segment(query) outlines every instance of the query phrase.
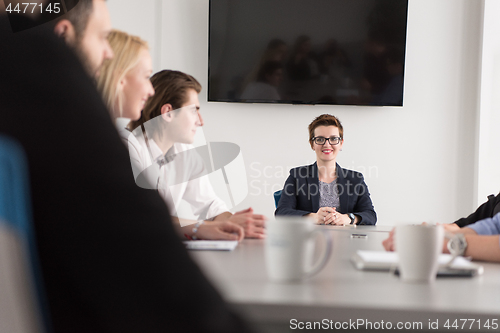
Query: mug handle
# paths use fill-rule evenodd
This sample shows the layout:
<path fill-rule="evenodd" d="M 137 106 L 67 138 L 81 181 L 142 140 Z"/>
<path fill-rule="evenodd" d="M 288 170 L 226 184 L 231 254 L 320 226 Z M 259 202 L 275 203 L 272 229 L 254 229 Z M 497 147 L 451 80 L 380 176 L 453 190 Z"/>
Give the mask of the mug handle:
<path fill-rule="evenodd" d="M 312 268 L 312 269 L 305 273 L 305 276 L 310 277 L 320 272 L 324 267 L 328 261 L 330 257 L 332 250 L 332 238 L 330 232 L 327 231 L 329 230 L 316 230 L 312 232 L 311 231 L 310 238 L 314 237 L 318 234 L 319 234 L 325 239 L 326 243 L 326 245 L 325 250 L 320 259 L 318 259 L 316 263 Z M 317 244 L 317 239 L 316 242 Z"/>

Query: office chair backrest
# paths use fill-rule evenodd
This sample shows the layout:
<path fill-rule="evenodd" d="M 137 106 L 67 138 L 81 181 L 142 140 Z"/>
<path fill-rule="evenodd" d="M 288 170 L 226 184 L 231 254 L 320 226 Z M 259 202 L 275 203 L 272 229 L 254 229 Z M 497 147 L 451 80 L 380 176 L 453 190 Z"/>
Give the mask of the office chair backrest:
<path fill-rule="evenodd" d="M 281 198 L 282 190 L 280 190 L 275 192 L 274 191 L 275 207 L 277 208 L 280 198 Z"/>
<path fill-rule="evenodd" d="M 0 135 L 0 333 L 33 332 L 50 332 L 48 314 L 44 298 L 37 254 L 32 225 L 27 163 L 22 148 L 14 140 Z"/>

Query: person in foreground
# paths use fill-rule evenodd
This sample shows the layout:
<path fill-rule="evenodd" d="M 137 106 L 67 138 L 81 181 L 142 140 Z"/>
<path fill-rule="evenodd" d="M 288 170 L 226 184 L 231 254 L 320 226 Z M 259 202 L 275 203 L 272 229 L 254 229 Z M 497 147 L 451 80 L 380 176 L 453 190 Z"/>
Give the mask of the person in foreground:
<path fill-rule="evenodd" d="M 25 150 L 28 162 L 33 221 L 43 280 L 48 302 L 53 332 L 95 332 L 248 332 L 249 328 L 226 304 L 190 258 L 169 220 L 169 211 L 157 192 L 143 190 L 134 184 L 128 153 L 120 139 L 92 79 L 73 52 L 47 27 L 38 27 L 13 34 L 0 2 L 0 100 L 0 133 L 18 141 Z M 78 6 L 90 3 L 91 14 L 82 37 L 98 40 L 109 31 L 99 29 L 94 20 L 95 16 L 108 14 L 104 0 L 80 0 Z M 87 48 L 83 46 L 87 53 L 98 57 L 99 47 Z M 104 25 L 109 24 L 109 17 L 104 16 Z"/>
<path fill-rule="evenodd" d="M 341 168 L 336 162 L 337 157 L 343 146 L 343 128 L 339 119 L 332 115 L 324 114 L 314 119 L 309 126 L 309 142 L 316 155 L 316 162 L 311 165 L 298 167 L 290 170 L 290 174 L 284 185 L 279 203 L 275 212 L 275 216 L 288 215 L 299 215 L 312 217 L 317 224 L 344 225 L 374 225 L 377 219 L 367 186 L 361 173 Z"/>
<path fill-rule="evenodd" d="M 114 121 L 119 117 L 136 120 L 140 118 L 142 109 L 150 97 L 154 95 L 155 91 L 149 79 L 152 73 L 152 61 L 147 42 L 136 36 L 132 36 L 122 31 L 114 30 L 108 35 L 108 40 L 115 55 L 113 59 L 104 61 L 97 83 L 100 91 Z M 214 239 L 241 240 L 244 234 L 243 228 L 223 220 L 213 223 L 200 225 L 196 229 L 191 226 L 180 227 L 179 223 L 173 223 L 178 227 L 180 234 L 191 238 L 195 237 L 199 239 Z M 117 128 L 123 141 L 127 144 L 130 132 L 124 128 Z M 137 140 L 133 140 L 130 144 L 138 145 Z"/>
<path fill-rule="evenodd" d="M 447 229 L 447 231 L 453 234 L 453 237 L 447 237 L 450 239 L 445 239 L 443 249 L 443 253 L 450 253 L 449 247 L 457 248 L 459 250 L 458 254 L 464 256 L 471 257 L 475 260 L 500 262 L 500 213 L 497 214 L 491 218 L 487 218 L 459 229 L 454 228 L 453 230 Z M 394 228 L 387 239 L 383 241 L 384 248 L 388 251 L 396 251 L 394 239 L 396 233 Z"/>
<path fill-rule="evenodd" d="M 138 180 L 145 171 L 154 167 L 156 171 L 149 182 L 153 187 L 157 189 L 173 212 L 181 200 L 187 201 L 200 221 L 197 225 L 201 227 L 231 222 L 244 228 L 245 237 L 252 238 L 265 238 L 265 219 L 263 215 L 254 214 L 251 208 L 232 214 L 228 211 L 224 202 L 215 195 L 207 175 L 206 169 L 203 162 L 192 146 L 197 128 L 204 125 L 200 112 L 200 106 L 198 95 L 201 90 L 201 86 L 195 78 L 179 71 L 164 70 L 155 74 L 151 79 L 156 94 L 145 105 L 140 117 L 134 117 L 128 128 L 134 132 L 121 138 L 128 141 L 129 151 L 134 169 L 134 177 Z M 172 217 L 183 224 L 191 224 L 196 222 L 180 217 Z M 192 224 L 181 229 L 193 229 Z M 163 163 L 157 164 L 158 159 L 162 159 Z"/>

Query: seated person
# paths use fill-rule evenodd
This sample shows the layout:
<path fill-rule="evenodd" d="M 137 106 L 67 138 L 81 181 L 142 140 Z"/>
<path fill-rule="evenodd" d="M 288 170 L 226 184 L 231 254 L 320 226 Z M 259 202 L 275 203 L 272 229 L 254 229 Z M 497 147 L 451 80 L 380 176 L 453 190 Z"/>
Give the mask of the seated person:
<path fill-rule="evenodd" d="M 152 73 L 152 62 L 147 43 L 138 37 L 129 35 L 124 32 L 114 30 L 108 35 L 108 40 L 115 55 L 113 59 L 104 62 L 98 78 L 98 87 L 101 92 L 114 120 L 119 117 L 131 119 L 139 119 L 145 103 L 155 92 L 149 78 Z M 222 221 L 208 225 L 184 226 L 178 231 L 188 237 L 194 237 L 202 239 L 241 239 L 243 235 L 243 229 L 235 224 Z M 123 128 L 118 130 L 126 142 L 130 132 Z"/>
<path fill-rule="evenodd" d="M 457 248 L 460 250 L 458 254 L 464 256 L 471 257 L 475 260 L 500 262 L 500 212 L 493 217 L 484 219 L 457 230 L 452 231 L 452 233 L 459 236 L 453 237 L 456 239 L 445 239 L 443 246 L 443 253 L 449 253 L 448 247 L 451 246 L 452 242 L 461 243 Z M 395 251 L 395 244 L 394 240 L 395 228 L 390 233 L 388 238 L 382 242 L 384 247 L 387 251 Z"/>
<path fill-rule="evenodd" d="M 288 178 L 285 183 L 279 203 L 275 212 L 275 216 L 284 215 L 300 215 L 313 217 L 317 224 L 347 225 L 351 224 L 374 225 L 377 219 L 367 186 L 361 173 L 352 170 L 342 169 L 336 162 L 336 158 L 343 145 L 343 128 L 338 118 L 327 113 L 315 118 L 309 126 L 310 145 L 315 152 L 317 161 L 313 164 L 292 169 Z"/>
<path fill-rule="evenodd" d="M 450 231 L 459 229 L 483 219 L 489 218 L 494 216 L 500 212 L 500 192 L 497 196 L 491 195 L 488 196 L 488 200 L 479 207 L 477 208 L 475 212 L 466 217 L 461 218 L 451 224 L 445 225 L 446 229 Z"/>
<path fill-rule="evenodd" d="M 16 140 L 24 149 L 28 163 L 32 220 L 41 270 L 41 280 L 48 304 L 52 332 L 93 333 L 116 332 L 204 332 L 250 332 L 249 328 L 228 306 L 192 260 L 174 230 L 167 207 L 158 194 L 138 188 L 132 179 L 129 155 L 114 128 L 107 110 L 90 77 L 99 71 L 102 60 L 114 56 L 105 37 L 112 28 L 105 0 L 80 0 L 74 8 L 54 23 L 53 32 L 46 24 L 14 34 L 5 13 L 4 1 L 0 1 L 0 61 L 2 68 L 0 78 L 0 133 Z M 85 63 L 84 68 L 76 55 Z"/>
<path fill-rule="evenodd" d="M 151 79 L 156 95 L 146 103 L 139 120 L 130 122 L 129 129 L 134 131 L 121 138 L 128 139 L 129 151 L 134 169 L 134 176 L 139 185 L 143 176 L 153 169 L 153 173 L 146 177 L 150 185 L 157 189 L 173 212 L 182 199 L 189 203 L 200 220 L 223 221 L 233 222 L 244 228 L 245 237 L 256 238 L 265 238 L 265 218 L 261 215 L 253 214 L 252 208 L 232 214 L 228 211 L 224 202 L 215 195 L 207 175 L 207 171 L 199 156 L 189 144 L 193 143 L 196 129 L 204 124 L 199 111 L 199 104 L 198 95 L 201 90 L 201 86 L 197 80 L 191 76 L 178 71 L 165 70 L 155 74 Z M 194 221 L 182 218 L 182 224 L 194 223 Z M 158 157 L 163 161 L 158 163 Z"/>
<path fill-rule="evenodd" d="M 498 214 L 500 213 L 500 193 L 496 196 L 492 195 L 488 195 L 488 200 L 479 207 L 472 213 L 469 216 L 461 218 L 454 222 L 447 224 L 442 224 L 446 231 L 453 233 L 475 234 L 474 233 L 481 235 L 486 235 L 487 230 L 493 230 L 492 228 L 484 229 L 480 226 L 488 225 L 493 222 L 482 222 L 483 221 L 491 221 L 495 222 L 499 218 Z M 388 251 L 394 251 L 394 229 L 393 229 L 386 240 L 383 241 L 384 248 Z M 483 261 L 485 257 L 480 256 Z M 481 224 L 476 223 L 481 221 Z M 481 237 L 480 239 L 486 239 Z M 494 232 L 490 234 L 495 234 Z"/>

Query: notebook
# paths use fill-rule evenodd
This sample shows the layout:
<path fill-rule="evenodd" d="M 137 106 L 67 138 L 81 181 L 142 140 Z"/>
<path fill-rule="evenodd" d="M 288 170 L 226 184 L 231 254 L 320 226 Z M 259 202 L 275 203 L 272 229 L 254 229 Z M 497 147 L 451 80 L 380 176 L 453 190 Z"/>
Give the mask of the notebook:
<path fill-rule="evenodd" d="M 378 251 L 365 251 L 359 250 L 351 257 L 351 261 L 357 269 L 364 270 L 369 270 L 388 271 L 392 269 L 397 274 L 397 270 L 398 256 L 396 252 Z M 453 257 L 449 254 L 441 254 L 439 258 L 439 263 L 441 266 L 438 272 L 438 276 L 470 276 L 481 275 L 484 270 L 483 266 L 471 262 L 463 257 L 457 257 L 450 266 L 444 267 Z"/>
<path fill-rule="evenodd" d="M 238 244 L 238 241 L 234 241 L 212 240 L 191 240 L 183 242 L 188 250 L 208 250 L 227 251 L 231 251 L 235 249 Z"/>

